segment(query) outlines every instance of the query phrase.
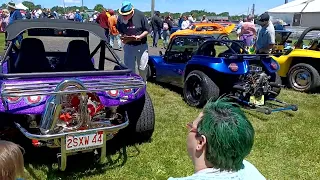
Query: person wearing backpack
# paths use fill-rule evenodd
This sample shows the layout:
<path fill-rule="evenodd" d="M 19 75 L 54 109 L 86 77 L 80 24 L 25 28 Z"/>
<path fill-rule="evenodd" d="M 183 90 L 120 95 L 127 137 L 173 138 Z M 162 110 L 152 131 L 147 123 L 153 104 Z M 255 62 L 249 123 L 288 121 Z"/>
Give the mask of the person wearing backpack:
<path fill-rule="evenodd" d="M 165 17 L 165 19 L 163 23 L 163 44 L 165 49 L 166 49 L 169 43 L 170 35 L 171 30 L 173 26 L 173 22 L 171 21 L 170 16 L 166 16 L 168 17 Z"/>

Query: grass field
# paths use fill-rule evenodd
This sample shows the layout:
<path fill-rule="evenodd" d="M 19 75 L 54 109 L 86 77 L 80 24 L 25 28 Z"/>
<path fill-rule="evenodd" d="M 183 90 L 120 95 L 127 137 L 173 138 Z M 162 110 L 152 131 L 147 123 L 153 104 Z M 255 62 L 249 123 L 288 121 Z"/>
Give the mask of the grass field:
<path fill-rule="evenodd" d="M 108 179 L 123 180 L 159 180 L 166 179 L 171 176 L 176 177 L 187 176 L 193 174 L 193 166 L 186 153 L 186 141 L 187 131 L 185 127 L 186 123 L 191 121 L 196 118 L 201 109 L 188 107 L 183 100 L 179 91 L 173 91 L 156 84 L 148 83 L 148 91 L 153 101 L 156 117 L 156 125 L 153 137 L 152 142 L 124 148 L 109 155 L 109 162 L 105 165 L 94 165 L 92 160 L 88 156 L 78 155 L 68 159 L 68 168 L 66 172 L 58 172 L 57 165 L 55 159 L 55 153 L 47 150 L 35 150 L 25 154 L 26 158 L 26 162 L 25 166 L 28 179 L 71 180 L 83 179 L 90 180 Z M 256 132 L 255 143 L 251 154 L 247 159 L 255 165 L 267 179 L 280 180 L 298 179 L 315 180 L 320 178 L 320 140 L 319 136 L 320 120 L 320 108 L 318 107 L 320 100 L 320 95 L 299 93 L 289 90 L 283 90 L 280 96 L 282 100 L 298 105 L 300 109 L 296 112 L 280 112 L 268 116 L 263 114 L 245 110 L 248 117 L 253 124 Z M 0 44 L 2 44 L 0 37 Z"/>

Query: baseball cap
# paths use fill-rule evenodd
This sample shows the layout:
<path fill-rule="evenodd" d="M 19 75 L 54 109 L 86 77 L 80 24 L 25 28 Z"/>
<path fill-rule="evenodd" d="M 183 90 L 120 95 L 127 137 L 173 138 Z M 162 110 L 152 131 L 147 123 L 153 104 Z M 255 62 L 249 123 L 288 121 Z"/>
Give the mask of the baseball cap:
<path fill-rule="evenodd" d="M 268 13 L 266 12 L 262 14 L 258 17 L 258 19 L 257 20 L 261 22 L 269 21 L 270 19 L 270 17 Z"/>

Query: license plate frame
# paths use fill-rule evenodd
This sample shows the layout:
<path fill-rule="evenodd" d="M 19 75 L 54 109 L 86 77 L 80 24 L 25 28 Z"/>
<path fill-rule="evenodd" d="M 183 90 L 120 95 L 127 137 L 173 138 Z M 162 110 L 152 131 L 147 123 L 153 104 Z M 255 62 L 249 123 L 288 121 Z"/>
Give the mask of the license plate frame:
<path fill-rule="evenodd" d="M 88 150 L 95 149 L 103 147 L 105 139 L 103 131 L 92 131 L 94 132 L 82 133 L 67 135 L 65 137 L 65 150 L 68 152 L 75 152 Z"/>
<path fill-rule="evenodd" d="M 257 98 L 254 96 L 250 96 L 250 101 L 249 102 L 255 105 L 262 106 L 266 103 L 265 102 L 264 95 L 260 96 L 262 97 Z"/>

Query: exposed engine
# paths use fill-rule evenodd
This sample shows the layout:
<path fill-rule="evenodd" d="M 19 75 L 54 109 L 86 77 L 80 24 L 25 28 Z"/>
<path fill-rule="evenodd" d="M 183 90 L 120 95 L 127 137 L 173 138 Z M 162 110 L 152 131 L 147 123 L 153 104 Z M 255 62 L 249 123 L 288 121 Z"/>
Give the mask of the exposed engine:
<path fill-rule="evenodd" d="M 236 94 L 235 94 L 237 97 L 246 101 L 249 101 L 251 96 L 255 96 L 253 97 L 258 98 L 262 97 L 262 95 L 266 95 L 272 93 L 272 86 L 271 86 L 269 81 L 271 78 L 271 76 L 267 75 L 263 70 L 261 66 L 255 65 L 250 65 L 250 70 L 248 74 L 241 76 L 238 84 L 234 85 L 234 89 L 236 89 Z"/>
<path fill-rule="evenodd" d="M 117 107 L 106 107 L 101 103 L 99 98 L 96 94 L 92 93 L 85 93 L 83 94 L 65 94 L 60 96 L 59 95 L 60 99 L 56 99 L 57 97 L 51 100 L 51 103 L 48 103 L 47 113 L 42 117 L 40 124 L 40 128 L 41 134 L 53 134 L 73 131 L 78 130 L 82 130 L 102 127 L 111 126 L 122 122 L 123 118 L 121 114 L 117 112 Z"/>

